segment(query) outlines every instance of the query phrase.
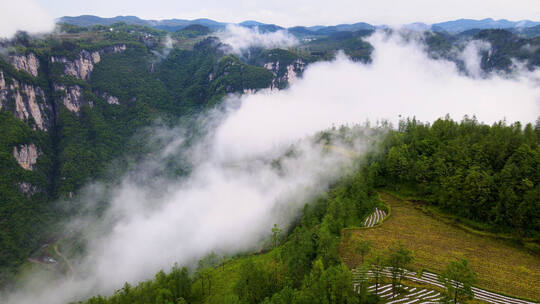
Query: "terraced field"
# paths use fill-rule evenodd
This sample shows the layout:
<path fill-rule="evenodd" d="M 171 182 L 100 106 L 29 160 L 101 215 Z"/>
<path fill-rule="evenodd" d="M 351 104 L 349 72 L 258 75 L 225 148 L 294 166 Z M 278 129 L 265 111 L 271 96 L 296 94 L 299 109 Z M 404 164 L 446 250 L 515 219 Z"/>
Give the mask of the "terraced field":
<path fill-rule="evenodd" d="M 390 283 L 379 287 L 376 293 L 389 304 L 396 303 L 405 304 L 416 303 L 414 304 L 425 303 L 436 303 L 441 300 L 443 296 L 440 291 L 427 288 L 420 288 L 405 286 L 401 286 L 402 293 L 394 295 L 390 287 Z M 506 296 L 484 290 L 479 288 L 473 287 L 474 299 L 493 304 L 533 304 L 536 302 L 527 301 Z M 410 271 L 406 271 L 405 279 L 410 281 L 433 286 L 444 290 L 445 286 L 438 281 L 437 275 L 429 272 L 422 272 L 421 276 L 414 272 Z M 389 267 L 383 271 L 383 276 L 390 278 L 391 274 Z M 368 290 L 375 293 L 375 285 L 371 285 Z M 352 270 L 354 276 L 356 277 L 359 272 L 355 269 Z M 371 276 L 371 273 L 367 274 Z M 357 286 L 355 282 L 355 287 Z"/>
<path fill-rule="evenodd" d="M 442 272 L 448 263 L 458 258 L 463 258 L 467 259 L 472 270 L 477 273 L 477 290 L 480 297 L 485 290 L 534 301 L 540 301 L 540 257 L 521 248 L 504 241 L 480 235 L 470 233 L 455 226 L 450 225 L 426 214 L 413 203 L 400 200 L 388 194 L 380 193 L 381 199 L 392 208 L 392 213 L 385 219 L 383 224 L 368 229 L 362 228 L 344 229 L 340 251 L 340 255 L 348 266 L 353 268 L 360 264 L 361 256 L 356 253 L 355 249 L 360 241 L 370 241 L 373 246 L 373 251 L 385 250 L 393 242 L 399 240 L 413 252 L 414 260 L 411 266 L 414 270 L 424 270 L 424 272 L 438 273 Z M 492 299 L 486 293 L 484 301 L 492 303 L 503 303 L 522 304 L 521 300 L 510 298 L 503 300 Z"/>
<path fill-rule="evenodd" d="M 391 289 L 391 285 L 390 284 L 382 286 L 384 288 L 379 287 L 379 291 L 377 293 L 381 298 L 387 300 L 386 303 L 389 304 L 397 303 L 404 304 L 410 304 L 414 303 L 419 304 L 425 303 L 423 304 L 439 303 L 443 296 L 440 292 L 433 290 L 422 288 L 403 286 L 400 288 L 403 293 L 401 294 L 393 295 Z M 368 291 L 375 292 L 375 285 L 368 287 Z"/>
<path fill-rule="evenodd" d="M 386 217 L 386 213 L 385 211 L 378 208 L 376 208 L 374 212 L 369 216 L 368 216 L 364 222 L 364 226 L 367 227 L 373 227 L 381 222 L 384 217 Z"/>

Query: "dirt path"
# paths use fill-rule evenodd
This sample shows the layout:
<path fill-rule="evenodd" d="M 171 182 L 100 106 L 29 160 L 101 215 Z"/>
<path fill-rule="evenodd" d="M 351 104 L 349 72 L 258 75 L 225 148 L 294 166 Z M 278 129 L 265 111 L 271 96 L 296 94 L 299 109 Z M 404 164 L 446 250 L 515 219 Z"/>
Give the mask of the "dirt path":
<path fill-rule="evenodd" d="M 37 264 L 43 265 L 46 266 L 50 266 L 51 264 L 43 262 L 37 259 L 31 258 L 26 259 L 30 262 Z"/>
<path fill-rule="evenodd" d="M 75 275 L 74 268 L 72 266 L 71 262 L 59 251 L 58 246 L 56 243 L 53 248 L 56 254 L 63 259 L 66 264 L 70 270 L 70 271 L 73 277 Z"/>

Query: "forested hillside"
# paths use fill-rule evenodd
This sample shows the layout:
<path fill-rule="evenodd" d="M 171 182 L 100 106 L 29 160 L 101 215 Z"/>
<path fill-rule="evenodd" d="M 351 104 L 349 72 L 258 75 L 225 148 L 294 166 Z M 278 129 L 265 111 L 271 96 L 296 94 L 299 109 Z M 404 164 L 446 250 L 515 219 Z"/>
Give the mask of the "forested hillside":
<path fill-rule="evenodd" d="M 352 284 L 352 273 L 342 262 L 338 252 L 341 230 L 346 227 L 361 225 L 362 219 L 377 206 L 381 207 L 372 187 L 372 183 L 364 173 L 359 171 L 345 178 L 325 195 L 304 206 L 301 218 L 291 232 L 282 231 L 278 228 L 273 229 L 273 236 L 264 253 L 240 255 L 231 259 L 220 259 L 215 253 L 201 260 L 195 274 L 190 274 L 186 268 L 174 267 L 168 273 L 160 272 L 156 275 L 154 280 L 140 283 L 135 286 L 126 284 L 112 296 L 108 297 L 97 296 L 83 302 L 90 304 L 115 303 L 303 303 L 360 303 Z M 375 303 L 377 298 L 371 297 L 364 303 Z"/>
<path fill-rule="evenodd" d="M 531 237 L 538 241 L 540 228 L 539 215 L 537 211 L 540 207 L 540 119 L 535 125 L 515 123 L 510 125 L 502 122 L 489 126 L 480 123 L 473 117 L 457 122 L 447 118 L 438 120 L 431 124 L 422 123 L 414 119 L 401 122 L 398 130 L 390 134 L 385 140 L 382 154 L 375 155 L 370 168 L 379 185 L 411 194 L 420 199 L 434 204 L 446 212 L 456 215 L 471 224 L 494 231 L 511 233 L 521 237 Z"/>
<path fill-rule="evenodd" d="M 146 152 L 139 143 L 131 140 L 133 134 L 159 117 L 166 123 L 176 122 L 179 118 L 195 115 L 215 105 L 228 93 L 250 91 L 270 87 L 276 77 L 271 71 L 261 66 L 249 65 L 236 56 L 227 55 L 217 38 L 200 38 L 209 31 L 195 27 L 182 30 L 173 35 L 173 47 L 165 46 L 166 32 L 145 27 L 119 23 L 108 26 L 95 26 L 90 28 L 62 25 L 63 34 L 53 34 L 45 39 L 31 37 L 21 32 L 14 40 L 1 42 L 9 55 L 0 57 L 0 122 L 4 135 L 2 139 L 2 158 L 1 209 L 2 213 L 0 244 L 3 249 L 0 255 L 0 271 L 6 275 L 12 272 L 42 244 L 57 237 L 55 226 L 58 220 L 76 211 L 77 207 L 68 202 L 82 186 L 95 178 L 108 179 L 114 178 L 106 169 L 111 166 L 111 161 L 117 159 L 115 177 L 130 165 L 126 160 L 128 155 L 134 159 Z M 58 199 L 67 200 L 67 204 L 57 205 Z"/>
<path fill-rule="evenodd" d="M 332 303 L 377 303 L 380 299 L 366 291 L 352 290 L 354 276 L 345 265 L 338 249 L 339 242 L 349 234 L 341 232 L 348 227 L 364 227 L 363 220 L 377 208 L 389 211 L 379 200 L 376 194 L 381 187 L 409 195 L 413 194 L 449 214 L 454 214 L 474 229 L 513 233 L 516 239 L 525 238 L 538 245 L 539 217 L 536 211 L 539 207 L 539 162 L 540 122 L 523 126 L 517 123 L 511 125 L 501 122 L 488 126 L 468 117 L 459 122 L 446 118 L 427 124 L 411 119 L 402 121 L 397 130 L 381 128 L 372 134 L 385 134 L 376 146 L 380 148 L 357 160 L 354 173 L 345 176 L 324 195 L 305 205 L 301 216 L 291 231 L 282 231 L 275 226 L 265 250 L 256 254 L 245 254 L 227 258 L 211 254 L 199 261 L 196 271 L 190 272 L 187 268 L 173 267 L 169 273 L 159 272 L 154 279 L 132 286 L 127 283 L 113 295 L 108 297 L 98 296 L 80 303 L 94 304 L 111 303 Z M 342 127 L 317 134 L 318 140 L 331 146 L 335 143 L 336 135 L 352 143 L 356 137 L 355 128 Z M 398 242 L 385 251 L 372 253 L 369 262 L 387 266 L 393 254 L 408 257 L 411 253 Z M 364 242 L 351 249 L 358 255 L 365 249 L 365 253 L 370 252 L 370 243 Z M 539 250 L 533 246 L 526 250 Z M 341 148 L 352 149 L 347 144 Z"/>

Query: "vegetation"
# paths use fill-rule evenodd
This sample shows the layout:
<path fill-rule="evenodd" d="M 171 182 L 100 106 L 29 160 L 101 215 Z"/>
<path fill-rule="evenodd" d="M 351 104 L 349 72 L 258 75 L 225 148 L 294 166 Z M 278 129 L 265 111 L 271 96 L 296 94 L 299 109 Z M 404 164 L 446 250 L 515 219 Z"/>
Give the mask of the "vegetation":
<path fill-rule="evenodd" d="M 11 52 L 35 53 L 40 61 L 39 75 L 35 77 L 23 71 L 18 71 L 1 56 L 0 67 L 9 86 L 13 79 L 41 88 L 45 92 L 46 100 L 38 100 L 52 110 L 47 115 L 52 120 L 49 132 L 32 131 L 33 123 L 24 124 L 15 118 L 15 101 L 9 99 L 0 111 L 0 123 L 3 131 L 0 160 L 2 172 L 0 190 L 2 222 L 0 231 L 0 283 L 5 283 L 18 266 L 44 243 L 54 236 L 56 239 L 55 223 L 78 212 L 79 207 L 73 197 L 82 186 L 97 178 L 113 181 L 109 169 L 115 159 L 116 175 L 130 166 L 130 159 L 137 159 L 149 151 L 146 142 L 131 140 L 134 134 L 160 117 L 166 123 L 176 122 L 180 118 L 184 121 L 217 104 L 226 93 L 269 87 L 274 74 L 264 68 L 247 64 L 233 56 L 225 56 L 215 37 L 195 42 L 192 51 L 173 48 L 167 58 L 163 59 L 163 42 L 167 32 L 142 26 L 119 24 L 89 28 L 61 25 L 62 32 L 40 40 L 21 32 L 13 41 L 5 42 Z M 61 62 L 50 63 L 50 57 L 65 57 L 68 61 L 77 58 L 82 50 L 99 51 L 120 44 L 126 45 L 126 50 L 120 53 L 103 52 L 99 63 L 95 64 L 89 82 L 64 74 L 64 66 Z M 30 172 L 20 168 L 13 158 L 13 146 L 34 142 L 41 152 L 34 170 Z M 83 98 L 79 113 L 70 112 L 60 100 L 65 93 L 53 90 L 56 85 L 79 86 Z M 28 195 L 20 191 L 20 183 L 28 183 L 37 192 Z M 118 98 L 120 105 L 107 103 L 105 94 Z M 53 203 L 60 198 L 70 201 L 66 208 Z M 185 168 L 176 168 L 175 174 L 185 174 Z M 187 30 L 203 30 L 196 26 Z"/>
<path fill-rule="evenodd" d="M 9 279 L 7 276 L 17 267 L 19 262 L 30 255 L 33 247 L 27 244 L 35 244 L 43 240 L 46 236 L 41 233 L 40 227 L 49 224 L 54 212 L 48 208 L 47 202 L 50 198 L 47 193 L 51 186 L 50 181 L 52 162 L 48 155 L 50 155 L 51 144 L 49 138 L 42 132 L 35 131 L 6 111 L 0 111 L 0 128 L 2 132 L 0 139 L 0 245 L 0 269 L 8 269 L 0 277 L 0 282 Z M 13 157 L 13 148 L 33 142 L 44 155 L 38 159 L 34 171 L 29 171 L 20 167 Z M 24 191 L 26 185 L 33 185 Z"/>
<path fill-rule="evenodd" d="M 539 269 L 540 263 L 538 256 L 513 243 L 483 235 L 471 233 L 454 225 L 442 221 L 430 213 L 425 213 L 421 204 L 400 200 L 395 197 L 381 192 L 379 197 L 392 208 L 392 213 L 380 226 L 368 229 L 360 228 L 352 228 L 344 230 L 340 247 L 340 254 L 350 267 L 356 266 L 362 257 L 355 253 L 356 245 L 361 241 L 371 241 L 373 248 L 372 253 L 366 258 L 371 265 L 381 265 L 374 261 L 377 252 L 385 250 L 395 241 L 401 241 L 405 247 L 413 252 L 414 259 L 410 266 L 413 270 L 420 271 L 424 269 L 436 273 L 443 273 L 450 262 L 463 258 L 469 261 L 469 266 L 477 275 L 477 287 L 510 295 L 536 300 L 540 299 L 540 294 L 534 285 L 540 278 L 535 269 Z M 384 254 L 380 258 L 384 263 Z"/>
<path fill-rule="evenodd" d="M 401 122 L 398 130 L 390 133 L 383 144 L 383 154 L 373 156 L 370 171 L 376 178 L 378 185 L 399 191 L 407 191 L 418 199 L 431 203 L 445 212 L 456 215 L 464 221 L 491 231 L 512 233 L 517 237 L 538 239 L 540 230 L 538 213 L 540 192 L 540 119 L 535 126 L 529 123 L 524 128 L 519 122 L 508 126 L 503 121 L 490 126 L 481 124 L 474 118 L 466 118 L 460 122 L 446 118 L 435 121 L 432 125 L 420 123 L 414 119 Z"/>
<path fill-rule="evenodd" d="M 386 263 L 390 269 L 392 277 L 392 289 L 394 294 L 398 294 L 398 286 L 400 285 L 405 273 L 405 272 L 409 265 L 413 260 L 412 253 L 399 241 L 392 243 L 389 248 L 388 247 L 389 252 Z"/>
<path fill-rule="evenodd" d="M 540 194 L 540 119 L 535 125 L 507 124 L 503 122 L 488 126 L 466 117 L 461 123 L 445 117 L 429 125 L 413 120 L 401 121 L 398 130 L 387 132 L 379 152 L 370 154 L 365 166 L 338 184 L 325 196 L 306 206 L 293 231 L 272 230 L 272 249 L 262 254 L 245 256 L 225 262 L 214 256 L 203 260 L 194 274 L 176 266 L 167 274 L 160 271 L 153 280 L 133 286 L 127 284 L 113 296 L 91 298 L 88 303 L 351 303 L 373 301 L 362 284 L 359 299 L 352 288 L 350 271 L 342 264 L 342 257 L 351 267 L 370 262 L 378 286 L 382 266 L 394 265 L 394 288 L 402 277 L 401 269 L 408 266 L 444 271 L 441 267 L 456 257 L 469 259 L 472 270 L 478 273 L 478 284 L 486 288 L 539 299 L 531 283 L 539 281 L 537 256 L 496 240 L 471 234 L 425 215 L 456 214 L 450 221 L 506 236 L 538 253 Z M 97 178 L 113 180 L 106 171 L 113 160 L 120 159 L 120 171 L 130 166 L 129 156 L 136 160 L 150 150 L 142 141 L 130 140 L 135 132 L 160 117 L 167 123 L 186 121 L 218 104 L 226 94 L 270 87 L 284 88 L 288 84 L 282 79 L 288 67 L 299 59 L 305 64 L 331 58 L 341 49 L 355 60 L 369 62 L 373 47 L 363 40 L 372 30 L 328 33 L 303 42 L 296 50 L 253 50 L 247 58 L 224 54 L 224 48 L 207 27 L 192 25 L 174 33 L 139 25 L 115 24 L 84 27 L 62 24 L 59 32 L 40 40 L 21 32 L 10 42 L 1 42 L 9 52 L 35 53 L 40 61 L 38 77 L 19 71 L 1 57 L 0 67 L 9 85 L 13 79 L 42 88 L 49 102 L 53 124 L 48 132 L 36 131 L 31 120 L 27 125 L 16 119 L 14 101 L 10 99 L 0 111 L 0 218 L 0 284 L 10 280 L 10 275 L 42 244 L 55 238 L 54 226 L 62 217 L 74 214 L 78 206 L 72 198 L 83 185 Z M 528 67 L 540 66 L 538 39 L 524 39 L 502 29 L 473 32 L 470 37 L 490 42 L 493 47 L 492 55 L 483 54 L 482 67 L 486 70 L 509 70 L 513 58 L 528 60 Z M 77 58 L 82 50 L 96 51 L 123 43 L 128 47 L 123 53 L 103 54 L 88 82 L 64 74 L 64 64 L 50 62 L 51 57 Z M 384 225 L 370 230 L 347 230 L 340 241 L 343 228 L 360 226 L 364 217 L 378 205 L 373 187 L 380 187 L 424 202 L 415 207 L 385 194 L 380 196 L 396 210 Z M 440 33 L 429 33 L 424 36 L 431 53 L 450 58 L 458 37 Z M 41 154 L 33 171 L 24 170 L 14 161 L 13 147 L 34 142 Z M 55 85 L 79 86 L 84 101 L 78 113 L 71 112 L 60 103 L 63 92 L 54 92 Z M 468 278 L 465 264 L 450 264 L 443 275 L 450 278 L 456 272 Z M 67 211 L 53 204 L 59 197 L 71 200 Z M 270 62 L 281 62 L 276 75 L 263 66 Z M 379 251 L 396 240 L 404 241 L 392 247 L 387 257 Z M 106 95 L 118 97 L 120 104 L 107 104 Z M 173 40 L 173 49 L 164 49 L 167 35 Z M 467 293 L 465 286 L 454 289 L 454 296 Z M 174 168 L 173 174 L 185 174 L 190 168 Z M 329 134 L 323 132 L 319 136 L 324 142 Z M 414 262 L 407 248 L 411 248 L 415 257 Z M 32 191 L 22 191 L 30 184 Z"/>
<path fill-rule="evenodd" d="M 462 303 L 467 299 L 471 299 L 474 295 L 471 288 L 476 282 L 476 274 L 469 268 L 467 260 L 461 259 L 462 260 L 453 261 L 448 264 L 444 272 L 440 276 L 439 280 L 444 284 L 447 290 L 447 301 L 451 301 L 455 304 L 459 302 Z"/>
<path fill-rule="evenodd" d="M 354 175 L 346 178 L 332 189 L 328 194 L 305 206 L 299 223 L 289 235 L 284 243 L 263 254 L 243 256 L 219 266 L 219 258 L 213 257 L 203 260 L 193 278 L 190 295 L 182 298 L 187 302 L 194 303 L 358 303 L 359 299 L 352 286 L 352 275 L 348 268 L 342 263 L 338 253 L 339 236 L 342 228 L 360 222 L 374 207 L 377 201 L 364 176 L 359 172 Z M 156 279 L 149 282 L 144 282 L 133 288 L 123 288 L 110 298 L 95 297 L 84 303 L 158 303 L 157 300 L 143 300 L 159 296 L 156 290 L 169 289 L 166 280 L 160 282 Z M 275 242 L 279 230 L 273 227 Z M 131 298 L 131 302 L 122 302 L 121 299 Z M 174 299 L 170 302 L 178 303 L 179 299 Z M 141 297 L 140 293 L 148 294 Z M 161 294 L 169 294 L 165 291 Z"/>

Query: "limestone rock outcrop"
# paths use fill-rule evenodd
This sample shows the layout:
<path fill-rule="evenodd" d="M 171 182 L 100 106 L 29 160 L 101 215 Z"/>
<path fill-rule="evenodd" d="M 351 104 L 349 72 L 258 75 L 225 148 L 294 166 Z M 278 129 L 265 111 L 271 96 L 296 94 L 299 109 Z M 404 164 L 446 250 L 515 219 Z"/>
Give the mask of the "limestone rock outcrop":
<path fill-rule="evenodd" d="M 18 70 L 27 72 L 33 76 L 36 77 L 38 76 L 38 70 L 40 65 L 39 60 L 35 54 L 31 53 L 24 55 L 17 55 L 9 56 L 9 60 L 12 65 Z"/>
<path fill-rule="evenodd" d="M 33 170 L 34 166 L 36 163 L 38 158 L 41 153 L 33 143 L 22 145 L 17 147 L 13 147 L 13 155 L 19 165 L 23 168 L 27 170 Z"/>

